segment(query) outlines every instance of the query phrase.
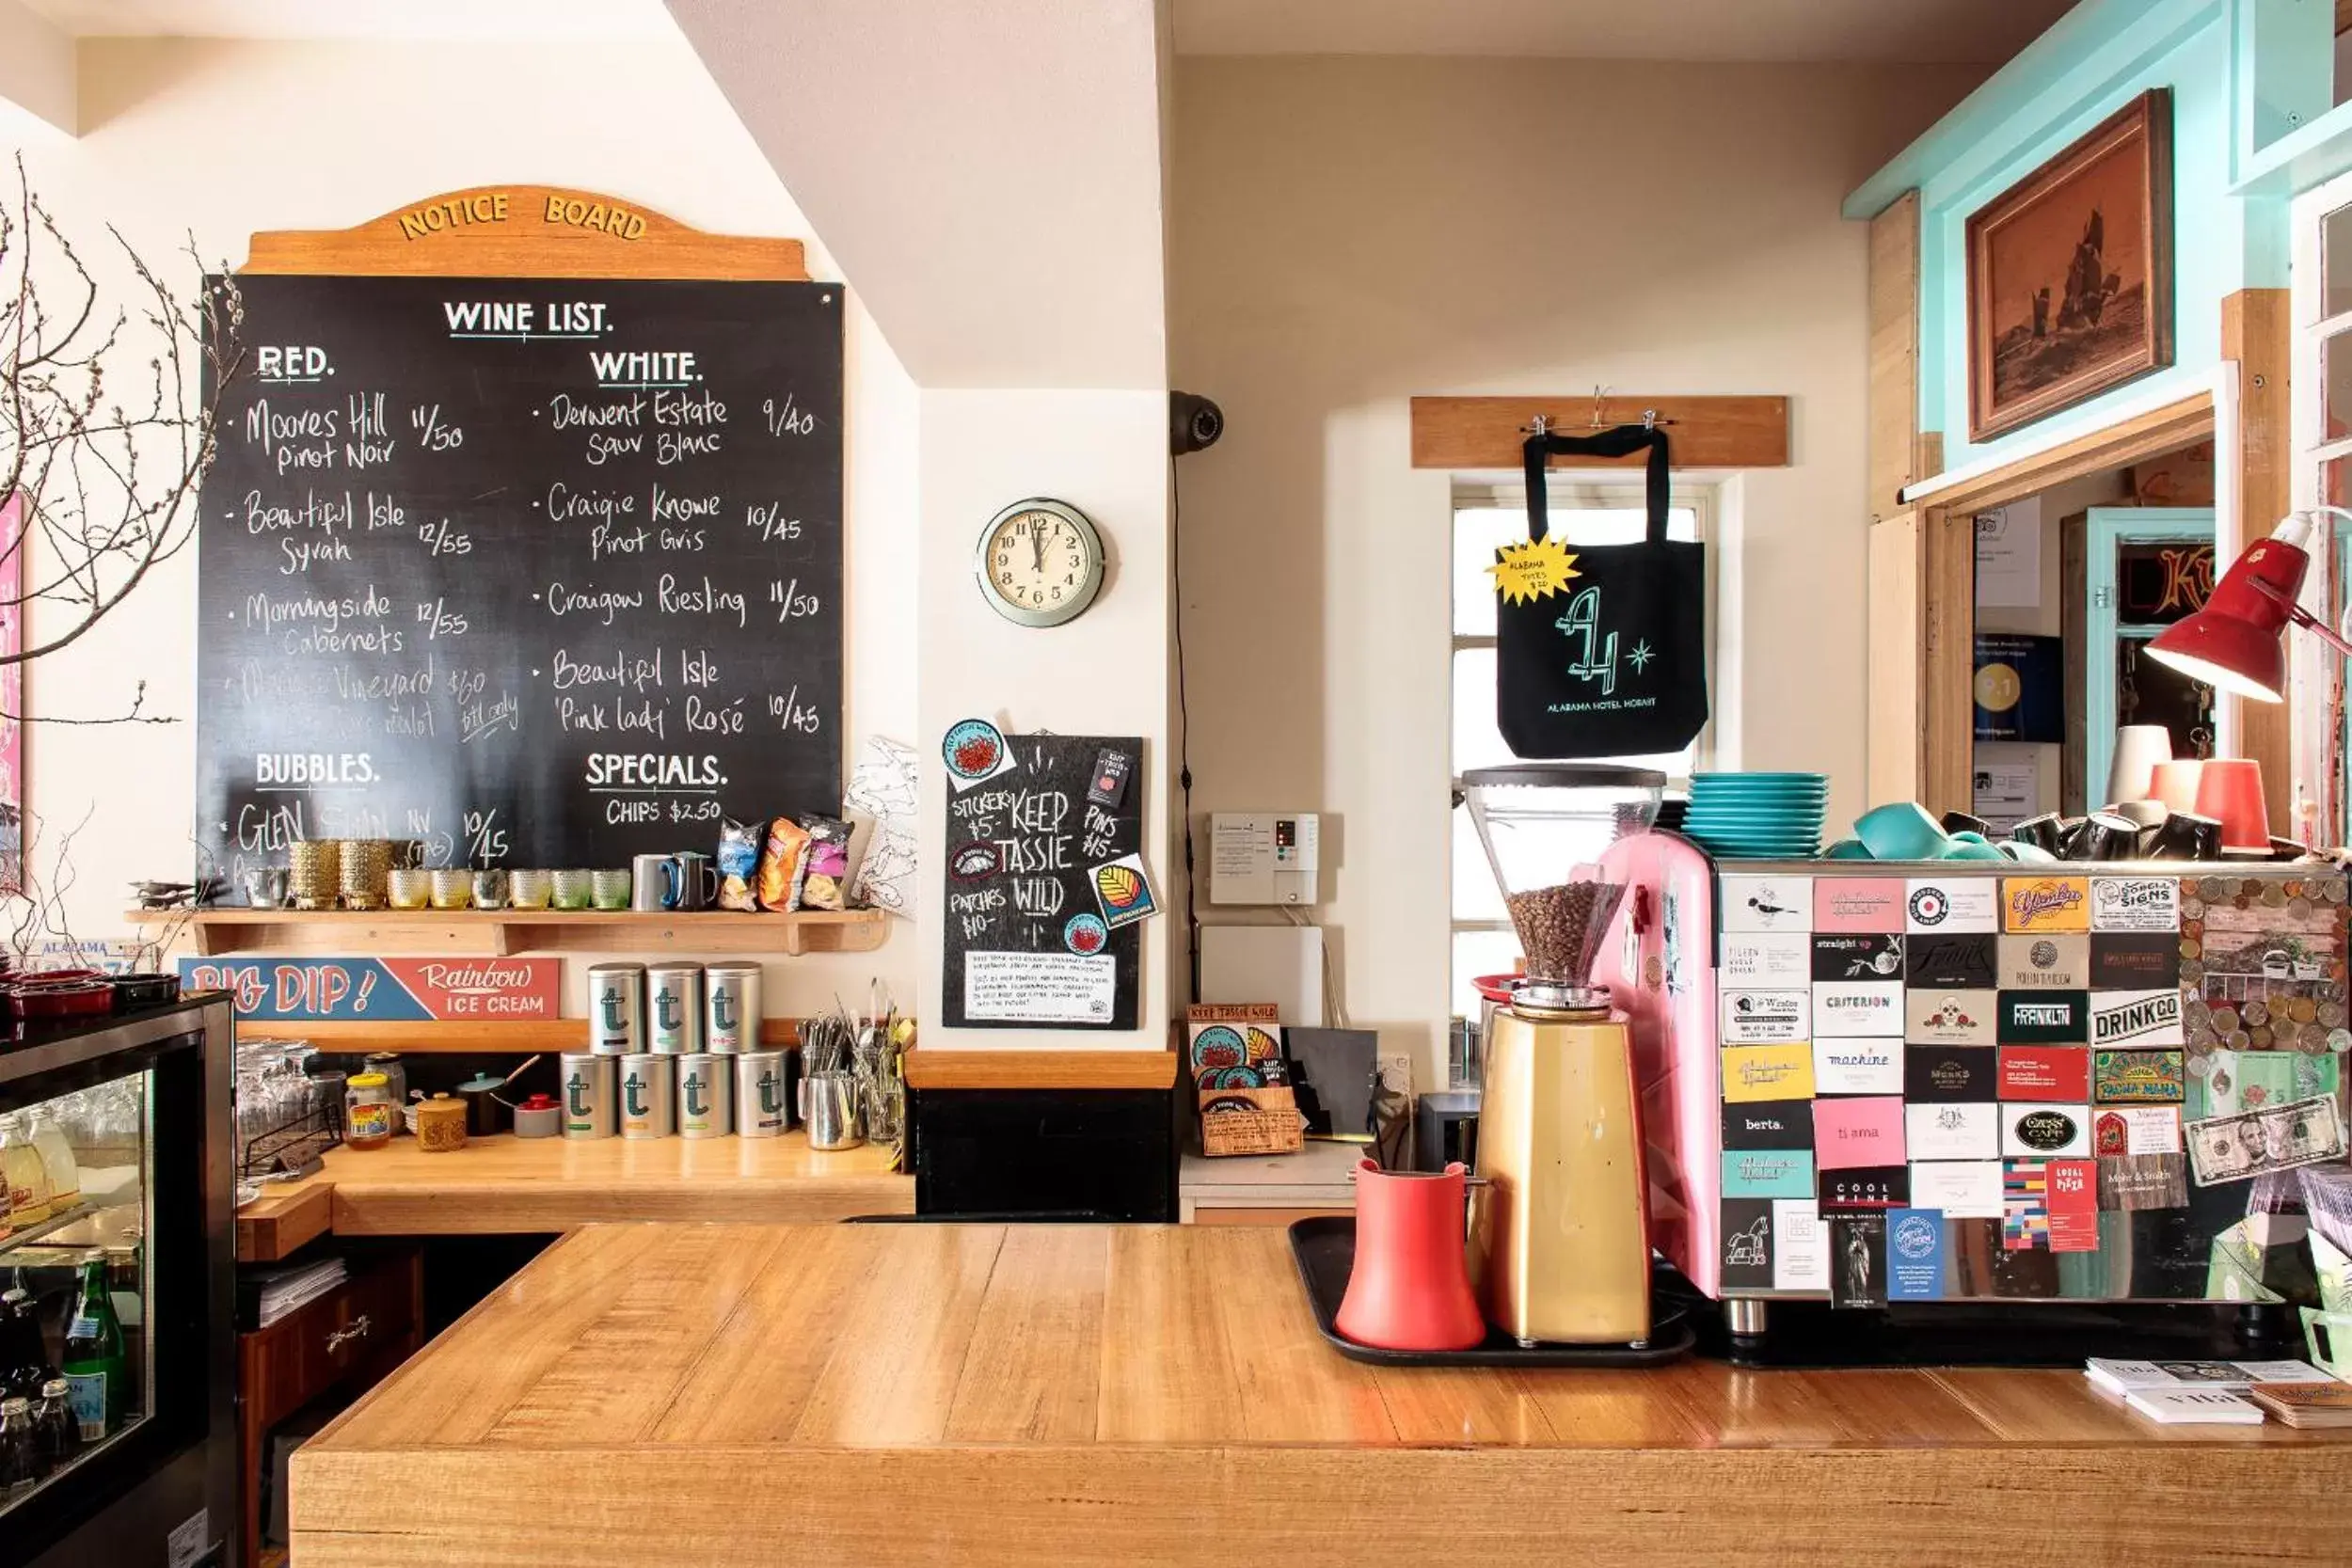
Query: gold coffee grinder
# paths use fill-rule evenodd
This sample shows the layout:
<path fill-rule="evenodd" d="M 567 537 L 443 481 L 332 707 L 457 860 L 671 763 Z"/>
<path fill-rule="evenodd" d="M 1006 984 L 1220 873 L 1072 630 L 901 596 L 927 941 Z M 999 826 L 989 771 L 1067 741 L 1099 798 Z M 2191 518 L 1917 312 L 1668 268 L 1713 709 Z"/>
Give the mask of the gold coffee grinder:
<path fill-rule="evenodd" d="M 1597 765 L 1522 764 L 1466 772 L 1462 793 L 1520 940 L 1526 969 L 1507 1006 L 1497 1006 L 1484 1053 L 1483 1087 L 1470 1236 L 1471 1277 L 1488 1320 L 1522 1343 L 1639 1344 L 1650 1335 L 1650 1260 L 1638 1099 L 1629 1025 L 1604 988 L 1590 984 L 1593 960 L 1626 892 L 1623 883 L 1607 881 L 1597 861 L 1611 843 L 1655 821 L 1665 779 L 1654 771 Z"/>

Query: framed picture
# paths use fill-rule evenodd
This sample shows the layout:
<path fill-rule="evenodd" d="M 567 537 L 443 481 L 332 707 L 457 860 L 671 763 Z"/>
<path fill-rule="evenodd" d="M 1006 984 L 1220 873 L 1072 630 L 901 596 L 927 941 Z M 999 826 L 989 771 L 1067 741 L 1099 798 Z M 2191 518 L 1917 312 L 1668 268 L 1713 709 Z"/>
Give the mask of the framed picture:
<path fill-rule="evenodd" d="M 1982 442 L 2173 362 L 2170 103 L 2167 88 L 2147 92 L 1970 216 L 1966 224 L 1967 322 L 1971 441 Z"/>

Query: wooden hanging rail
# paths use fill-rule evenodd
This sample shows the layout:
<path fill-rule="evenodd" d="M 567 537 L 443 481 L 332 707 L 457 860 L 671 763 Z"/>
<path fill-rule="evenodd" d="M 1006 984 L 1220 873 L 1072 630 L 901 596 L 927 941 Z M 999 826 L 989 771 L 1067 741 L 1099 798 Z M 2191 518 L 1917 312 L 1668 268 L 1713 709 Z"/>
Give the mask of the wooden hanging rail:
<path fill-rule="evenodd" d="M 1417 469 L 1519 469 L 1525 439 L 1540 415 L 1554 434 L 1573 436 L 1651 419 L 1669 429 L 1672 466 L 1678 468 L 1786 467 L 1789 463 L 1789 399 L 1784 396 L 1601 396 L 1587 393 L 1490 397 L 1416 397 L 1410 400 L 1412 464 Z M 1623 460 L 1576 454 L 1553 454 L 1550 467 L 1639 467 L 1639 453 Z"/>

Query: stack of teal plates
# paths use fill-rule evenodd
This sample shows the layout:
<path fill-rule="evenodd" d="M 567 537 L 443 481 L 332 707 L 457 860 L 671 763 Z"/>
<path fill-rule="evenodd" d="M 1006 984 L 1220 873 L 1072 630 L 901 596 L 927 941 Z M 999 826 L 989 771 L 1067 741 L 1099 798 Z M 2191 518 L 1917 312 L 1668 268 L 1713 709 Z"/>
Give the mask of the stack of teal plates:
<path fill-rule="evenodd" d="M 1827 779 L 1818 773 L 1702 773 L 1693 776 L 1683 833 L 1719 858 L 1810 859 L 1820 852 L 1826 803 Z"/>

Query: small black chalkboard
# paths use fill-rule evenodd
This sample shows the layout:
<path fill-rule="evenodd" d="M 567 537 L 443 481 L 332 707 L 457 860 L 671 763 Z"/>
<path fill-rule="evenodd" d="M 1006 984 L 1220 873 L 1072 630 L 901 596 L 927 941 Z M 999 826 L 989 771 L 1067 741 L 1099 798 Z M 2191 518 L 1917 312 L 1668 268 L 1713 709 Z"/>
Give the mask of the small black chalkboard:
<path fill-rule="evenodd" d="M 1150 909 L 1157 892 L 1140 873 L 1142 738 L 1016 734 L 1004 737 L 1010 767 L 960 789 L 952 768 L 946 804 L 943 1007 L 948 1027 L 1133 1030 L 1136 1020 L 1140 911 Z M 1089 799 L 1105 753 L 1129 759 L 1123 789 L 1096 791 L 1116 798 L 1115 805 Z"/>

